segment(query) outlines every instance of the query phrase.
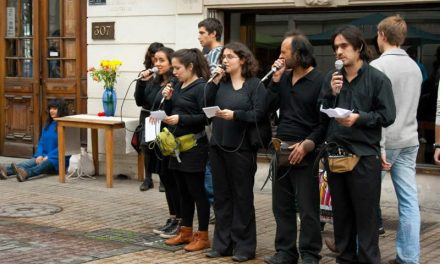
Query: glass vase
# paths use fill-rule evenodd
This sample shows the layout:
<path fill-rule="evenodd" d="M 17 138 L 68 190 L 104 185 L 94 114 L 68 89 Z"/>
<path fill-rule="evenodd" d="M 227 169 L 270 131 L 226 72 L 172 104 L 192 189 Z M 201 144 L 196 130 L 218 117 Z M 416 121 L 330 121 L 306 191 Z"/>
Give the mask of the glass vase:
<path fill-rule="evenodd" d="M 103 107 L 105 114 L 105 116 L 114 116 L 116 111 L 116 107 L 117 99 L 115 89 L 112 87 L 106 88 L 108 87 L 106 87 L 103 93 L 102 99 Z"/>

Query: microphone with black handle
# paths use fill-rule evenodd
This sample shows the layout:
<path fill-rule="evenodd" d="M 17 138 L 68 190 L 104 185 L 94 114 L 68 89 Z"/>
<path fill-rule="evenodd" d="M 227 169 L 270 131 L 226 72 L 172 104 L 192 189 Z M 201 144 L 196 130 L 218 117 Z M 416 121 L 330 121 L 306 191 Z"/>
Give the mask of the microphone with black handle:
<path fill-rule="evenodd" d="M 151 74 L 157 73 L 158 72 L 158 68 L 157 67 L 153 67 L 153 68 L 147 70 L 145 70 L 149 72 L 149 76 Z M 142 79 L 148 76 L 144 76 L 141 71 L 139 78 L 138 76 L 135 80 L 137 81 Z"/>
<path fill-rule="evenodd" d="M 170 93 L 170 97 L 172 96 L 173 90 L 173 89 L 178 82 L 178 79 L 176 77 L 172 76 L 172 78 L 171 76 L 167 85 L 168 86 L 171 88 Z M 160 103 L 161 105 L 164 101 L 166 97 L 167 96 L 163 94 L 163 98 L 162 98 Z"/>
<path fill-rule="evenodd" d="M 211 77 L 207 82 L 208 83 L 212 82 L 219 74 L 218 72 L 214 72 L 212 76 Z M 218 65 L 218 67 L 222 68 L 224 70 L 226 69 L 226 65 L 222 64 Z"/>

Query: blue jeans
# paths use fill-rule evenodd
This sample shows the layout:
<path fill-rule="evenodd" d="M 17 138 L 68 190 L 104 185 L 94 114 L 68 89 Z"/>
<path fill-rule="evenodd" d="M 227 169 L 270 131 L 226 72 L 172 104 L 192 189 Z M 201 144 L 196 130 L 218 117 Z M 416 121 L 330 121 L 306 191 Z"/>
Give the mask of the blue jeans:
<path fill-rule="evenodd" d="M 205 190 L 208 197 L 209 202 L 211 206 L 213 206 L 214 200 L 214 195 L 212 179 L 211 164 L 209 160 L 207 161 L 205 172 L 205 183 L 204 181 L 205 186 Z"/>
<path fill-rule="evenodd" d="M 52 164 L 49 160 L 46 160 L 39 164 L 36 163 L 36 158 L 31 158 L 33 159 L 26 160 L 16 164 L 18 167 L 22 168 L 28 173 L 28 177 L 39 176 L 37 175 L 54 173 L 56 171 L 55 170 Z M 15 174 L 11 166 L 9 166 L 5 169 L 7 169 L 7 175 L 11 175 Z"/>
<path fill-rule="evenodd" d="M 399 223 L 397 231 L 396 244 L 397 259 L 398 263 L 407 264 L 418 264 L 420 256 L 420 227 L 421 223 L 416 180 L 416 158 L 419 146 L 413 146 L 399 149 L 386 149 L 387 161 L 392 164 L 391 171 L 391 177 L 397 197 L 398 201 L 399 219 Z"/>

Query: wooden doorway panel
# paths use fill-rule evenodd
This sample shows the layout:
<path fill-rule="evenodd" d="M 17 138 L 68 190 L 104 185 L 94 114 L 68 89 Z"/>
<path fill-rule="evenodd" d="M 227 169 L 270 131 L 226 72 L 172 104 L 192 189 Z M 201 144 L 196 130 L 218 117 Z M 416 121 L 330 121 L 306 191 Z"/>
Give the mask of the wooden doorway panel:
<path fill-rule="evenodd" d="M 86 83 L 80 81 L 85 78 L 86 72 L 85 66 L 86 54 L 80 51 L 86 41 L 86 0 L 0 0 L 0 19 L 4 19 L 5 23 L 1 23 L 0 36 L 0 62 L 0 77 L 1 111 L 0 122 L 5 125 L 0 128 L 0 155 L 19 157 L 29 157 L 35 150 L 41 130 L 45 123 L 47 116 L 47 106 L 49 99 L 62 98 L 66 100 L 68 104 L 69 114 L 85 113 L 87 93 Z"/>

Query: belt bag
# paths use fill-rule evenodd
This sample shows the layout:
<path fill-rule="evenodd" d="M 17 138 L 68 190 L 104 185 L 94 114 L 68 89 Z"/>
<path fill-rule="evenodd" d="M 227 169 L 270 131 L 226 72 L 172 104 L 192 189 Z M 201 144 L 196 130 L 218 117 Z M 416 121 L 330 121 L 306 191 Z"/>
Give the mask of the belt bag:
<path fill-rule="evenodd" d="M 356 155 L 352 154 L 345 154 L 343 155 L 329 155 L 328 158 L 328 165 L 331 172 L 336 173 L 340 173 L 349 172 L 353 170 L 359 161 L 360 157 Z"/>
<path fill-rule="evenodd" d="M 171 155 L 176 157 L 179 162 L 181 162 L 179 155 L 182 152 L 188 151 L 197 145 L 197 140 L 205 136 L 205 132 L 203 131 L 199 133 L 195 134 L 189 134 L 181 136 L 177 138 L 166 128 L 164 128 L 159 134 L 157 138 L 158 144 L 159 142 L 159 147 L 163 155 L 167 156 Z"/>
<path fill-rule="evenodd" d="M 272 144 L 275 150 L 275 157 L 277 161 L 277 166 L 280 167 L 286 167 L 290 166 L 301 167 L 306 166 L 309 164 L 303 159 L 299 164 L 291 165 L 289 159 L 288 159 L 290 154 L 292 150 L 288 147 L 300 142 L 288 141 L 282 141 L 281 139 L 277 138 L 272 138 Z"/>

